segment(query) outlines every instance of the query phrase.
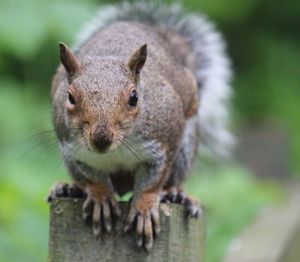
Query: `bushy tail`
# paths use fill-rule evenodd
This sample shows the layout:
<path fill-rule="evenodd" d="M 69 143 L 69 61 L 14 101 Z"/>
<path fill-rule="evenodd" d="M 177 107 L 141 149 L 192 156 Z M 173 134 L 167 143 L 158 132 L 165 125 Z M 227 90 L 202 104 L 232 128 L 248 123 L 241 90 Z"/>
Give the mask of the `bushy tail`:
<path fill-rule="evenodd" d="M 228 130 L 229 117 L 228 106 L 231 95 L 231 88 L 229 84 L 231 76 L 230 62 L 225 51 L 225 45 L 222 36 L 216 30 L 214 25 L 202 14 L 185 14 L 179 5 L 166 6 L 159 1 L 137 1 L 135 2 L 124 2 L 118 5 L 102 7 L 95 18 L 82 32 L 79 38 L 78 45 L 86 39 L 95 31 L 103 27 L 116 21 L 137 21 L 169 28 L 176 31 L 186 39 L 192 53 L 196 59 L 196 68 L 192 69 L 197 79 L 201 101 L 198 109 L 200 140 L 201 138 L 200 148 L 201 152 L 213 153 L 219 156 L 223 157 L 227 156 L 233 144 L 233 138 L 231 134 Z"/>

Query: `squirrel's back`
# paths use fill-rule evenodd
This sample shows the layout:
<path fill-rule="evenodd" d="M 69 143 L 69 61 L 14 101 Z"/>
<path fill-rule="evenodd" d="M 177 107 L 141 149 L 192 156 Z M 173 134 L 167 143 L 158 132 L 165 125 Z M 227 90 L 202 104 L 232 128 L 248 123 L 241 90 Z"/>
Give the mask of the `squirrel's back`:
<path fill-rule="evenodd" d="M 156 1 L 139 1 L 134 3 L 124 2 L 121 4 L 113 6 L 102 7 L 93 21 L 83 30 L 78 39 L 77 48 L 81 52 L 88 52 L 84 48 L 95 35 L 103 30 L 106 30 L 108 26 L 117 22 L 126 21 L 140 23 L 155 27 L 162 37 L 165 37 L 166 42 L 172 43 L 169 47 L 177 50 L 170 50 L 178 61 L 182 63 L 192 71 L 196 78 L 200 100 L 198 111 L 200 142 L 200 149 L 206 152 L 211 152 L 221 156 L 226 156 L 228 149 L 233 145 L 233 139 L 228 129 L 229 116 L 228 107 L 231 94 L 231 88 L 229 84 L 231 76 L 230 62 L 225 51 L 225 45 L 221 35 L 216 30 L 214 26 L 205 16 L 198 14 L 185 14 L 178 5 L 166 6 Z M 126 37 L 131 37 L 130 27 Z M 185 40 L 181 42 L 179 35 Z M 147 39 L 150 46 L 151 39 Z M 117 41 L 126 41 L 124 38 Z M 125 48 L 126 52 L 131 49 Z"/>

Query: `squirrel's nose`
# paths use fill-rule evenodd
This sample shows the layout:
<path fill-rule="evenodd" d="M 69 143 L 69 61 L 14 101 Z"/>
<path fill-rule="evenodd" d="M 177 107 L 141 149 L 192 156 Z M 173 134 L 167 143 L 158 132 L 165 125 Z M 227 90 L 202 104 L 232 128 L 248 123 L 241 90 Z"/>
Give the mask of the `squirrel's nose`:
<path fill-rule="evenodd" d="M 108 130 L 105 126 L 98 126 L 94 131 L 92 134 L 92 142 L 99 152 L 105 152 L 112 143 L 113 139 L 113 133 Z"/>

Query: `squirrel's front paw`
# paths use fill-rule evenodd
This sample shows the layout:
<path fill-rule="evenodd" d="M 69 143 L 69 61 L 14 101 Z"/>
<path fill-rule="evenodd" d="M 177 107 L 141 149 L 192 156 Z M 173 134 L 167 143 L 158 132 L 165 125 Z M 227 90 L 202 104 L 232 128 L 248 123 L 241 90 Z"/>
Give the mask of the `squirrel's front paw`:
<path fill-rule="evenodd" d="M 187 217 L 196 218 L 202 213 L 202 207 L 198 200 L 192 197 L 187 195 L 184 191 L 176 187 L 171 187 L 162 191 L 160 197 L 160 201 L 166 203 L 174 203 L 181 204 L 185 206 L 185 210 Z"/>
<path fill-rule="evenodd" d="M 103 230 L 103 229 L 107 232 L 111 232 L 112 228 L 112 223 L 113 219 L 120 217 L 121 213 L 118 203 L 113 194 L 113 193 L 107 190 L 103 190 L 103 187 L 97 187 L 97 185 L 94 185 L 90 187 L 89 186 L 87 192 L 88 196 L 83 205 L 83 217 L 86 222 L 92 222 L 93 232 L 96 237 L 99 237 Z"/>
<path fill-rule="evenodd" d="M 47 202 L 51 202 L 53 199 L 58 198 L 64 197 L 73 198 L 85 198 L 86 196 L 85 192 L 75 184 L 69 185 L 68 183 L 62 182 L 56 182 L 50 189 L 49 193 L 47 197 Z"/>
<path fill-rule="evenodd" d="M 128 217 L 128 222 L 125 228 L 125 232 L 127 232 L 136 226 L 137 245 L 140 247 L 144 246 L 147 251 L 151 249 L 153 245 L 153 238 L 158 234 L 160 230 L 159 207 L 159 199 L 158 195 L 154 194 L 143 194 L 132 199 L 131 208 Z"/>

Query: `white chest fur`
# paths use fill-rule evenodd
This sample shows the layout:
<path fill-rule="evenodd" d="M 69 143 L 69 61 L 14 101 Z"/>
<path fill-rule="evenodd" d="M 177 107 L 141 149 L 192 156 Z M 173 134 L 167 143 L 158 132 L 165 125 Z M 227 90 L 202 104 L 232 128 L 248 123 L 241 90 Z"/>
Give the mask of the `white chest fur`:
<path fill-rule="evenodd" d="M 80 146 L 76 143 L 66 143 L 60 146 L 64 157 L 67 159 L 77 160 L 82 162 L 98 170 L 111 172 L 116 171 L 120 169 L 125 169 L 132 170 L 140 163 L 144 160 L 148 159 L 151 157 L 146 149 L 148 146 L 138 148 L 133 148 L 130 150 L 127 148 L 119 147 L 111 152 L 103 153 L 97 153 L 89 150 L 84 146 Z"/>

